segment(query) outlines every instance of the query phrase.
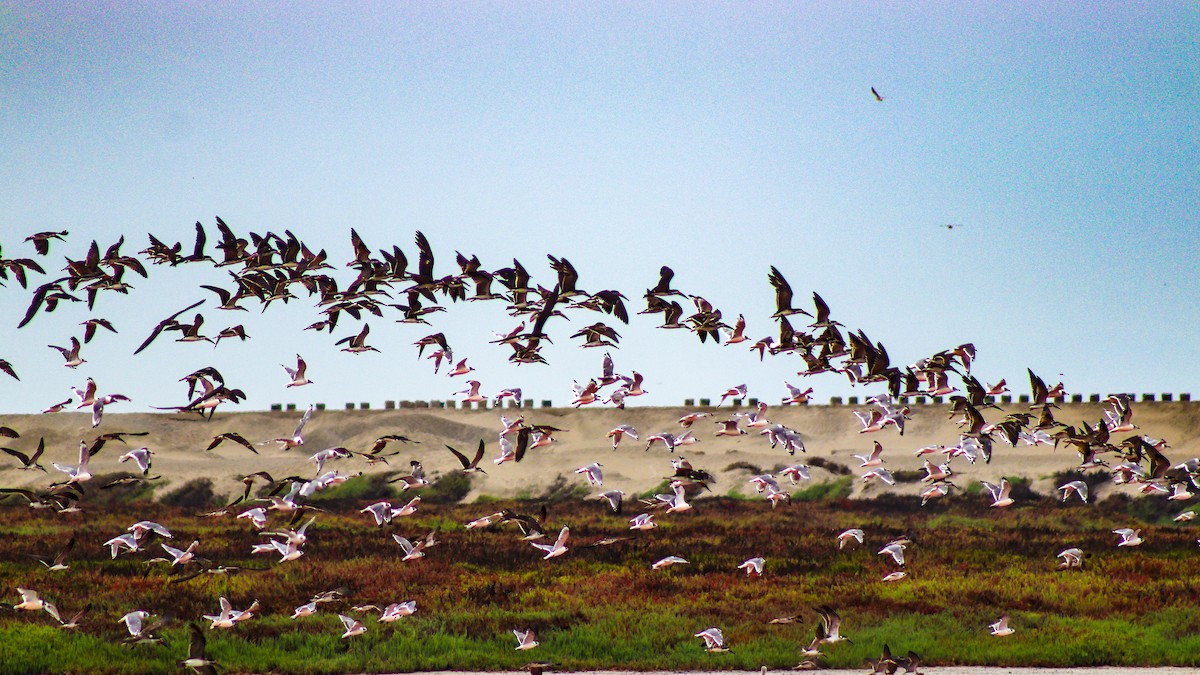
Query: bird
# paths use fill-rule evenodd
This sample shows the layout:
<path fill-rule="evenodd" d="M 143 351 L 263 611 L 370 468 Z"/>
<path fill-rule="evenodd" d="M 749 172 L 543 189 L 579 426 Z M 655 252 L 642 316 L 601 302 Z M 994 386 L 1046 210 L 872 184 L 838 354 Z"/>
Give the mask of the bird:
<path fill-rule="evenodd" d="M 746 571 L 748 576 L 761 576 L 763 572 L 765 561 L 763 557 L 752 557 L 739 565 L 737 569 L 743 569 Z"/>
<path fill-rule="evenodd" d="M 724 652 L 728 652 L 729 650 L 726 645 L 725 637 L 720 629 L 716 627 L 710 627 L 694 634 L 694 637 L 700 637 L 704 642 L 706 650 L 711 653 Z"/>
<path fill-rule="evenodd" d="M 535 648 L 541 643 L 537 641 L 537 634 L 531 629 L 528 628 L 524 630 L 514 629 L 512 631 L 518 642 L 516 649 L 521 651 Z"/>
<path fill-rule="evenodd" d="M 871 87 L 870 91 L 874 97 L 879 103 L 885 100 L 885 97 L 881 96 L 877 91 L 875 87 Z"/>
<path fill-rule="evenodd" d="M 296 367 L 292 368 L 281 364 L 290 379 L 285 387 L 295 387 L 302 386 L 315 383 L 306 377 L 307 365 L 304 359 L 298 353 L 296 357 L 297 360 Z"/>
<path fill-rule="evenodd" d="M 533 546 L 547 553 L 542 559 L 550 559 L 564 554 L 569 550 L 566 544 L 570 536 L 569 527 L 565 526 L 561 529 L 556 541 L 552 544 L 543 544 L 536 542 L 530 542 Z"/>
<path fill-rule="evenodd" d="M 1016 630 L 1008 625 L 1009 617 L 1005 614 L 997 621 L 989 625 L 991 635 L 998 637 L 1004 637 L 1014 634 Z"/>
<path fill-rule="evenodd" d="M 863 530 L 856 528 L 852 528 L 844 531 L 837 536 L 838 546 L 839 550 L 844 549 L 853 540 L 857 540 L 858 544 L 862 544 L 865 536 Z"/>
<path fill-rule="evenodd" d="M 689 564 L 689 561 L 679 556 L 672 555 L 663 558 L 651 564 L 651 568 L 655 570 L 659 570 L 673 565 L 682 564 Z"/>
<path fill-rule="evenodd" d="M 603 479 L 602 464 L 595 462 L 592 463 L 575 470 L 575 473 L 583 474 L 591 485 L 603 485 Z"/>
<path fill-rule="evenodd" d="M 1111 531 L 1120 536 L 1122 540 L 1116 545 L 1124 547 L 1128 547 L 1137 546 L 1145 542 L 1140 536 L 1141 529 L 1119 528 Z"/>
<path fill-rule="evenodd" d="M 70 348 L 66 348 L 53 345 L 47 345 L 51 348 L 59 351 L 65 360 L 64 367 L 75 368 L 87 361 L 80 356 L 81 344 L 77 338 L 71 337 Z"/>
<path fill-rule="evenodd" d="M 38 462 L 45 450 L 45 441 L 44 437 L 39 440 L 38 448 L 29 456 L 24 453 L 9 447 L 0 447 L 1 451 L 17 459 L 21 462 L 20 470 L 39 470 L 46 472 L 46 468 Z"/>
<path fill-rule="evenodd" d="M 1057 489 L 1063 491 L 1061 502 L 1066 502 L 1072 493 L 1078 495 L 1081 501 L 1086 503 L 1088 500 L 1088 486 L 1083 480 L 1074 480 L 1059 486 Z"/>
<path fill-rule="evenodd" d="M 1065 549 L 1059 553 L 1056 557 L 1063 560 L 1059 565 L 1059 569 L 1072 569 L 1070 568 L 1083 569 L 1084 552 L 1078 548 L 1073 547 Z"/>
<path fill-rule="evenodd" d="M 996 485 L 986 481 L 980 481 L 982 486 L 988 491 L 993 501 L 990 507 L 999 508 L 1003 508 L 1012 505 L 1014 501 L 1011 496 L 1012 485 L 1007 478 L 1002 478 L 1000 484 Z"/>
<path fill-rule="evenodd" d="M 364 634 L 367 630 L 366 625 L 361 621 L 349 616 L 342 614 L 337 614 L 345 629 L 343 633 L 340 637 L 344 639 Z"/>
<path fill-rule="evenodd" d="M 842 635 L 840 631 L 841 617 L 833 608 L 827 605 L 821 605 L 814 609 L 818 614 L 820 619 L 820 623 L 818 627 L 819 643 L 832 644 L 843 641 L 852 642 L 849 637 Z"/>
<path fill-rule="evenodd" d="M 189 627 L 189 633 L 190 639 L 189 644 L 188 657 L 177 661 L 177 665 L 190 668 L 199 675 L 216 675 L 217 671 L 215 667 L 217 662 L 206 657 L 206 638 L 202 631 L 195 622 L 190 622 Z"/>
<path fill-rule="evenodd" d="M 463 454 L 448 444 L 444 446 L 452 453 L 462 466 L 462 474 L 468 474 L 475 472 L 484 473 L 487 472 L 478 466 L 485 452 L 485 443 L 483 439 L 480 439 L 474 456 L 470 460 Z"/>

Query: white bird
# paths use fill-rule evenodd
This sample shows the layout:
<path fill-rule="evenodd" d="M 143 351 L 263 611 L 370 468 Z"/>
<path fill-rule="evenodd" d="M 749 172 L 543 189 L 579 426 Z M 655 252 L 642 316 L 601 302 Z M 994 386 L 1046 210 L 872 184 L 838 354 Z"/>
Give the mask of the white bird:
<path fill-rule="evenodd" d="M 703 639 L 707 651 L 711 653 L 729 651 L 726 645 L 724 636 L 721 630 L 715 627 L 711 627 L 694 634 L 694 637 L 699 637 Z"/>
<path fill-rule="evenodd" d="M 619 425 L 608 432 L 607 436 L 612 438 L 612 444 L 613 450 L 616 450 L 620 442 L 625 435 L 635 440 L 639 440 L 638 432 L 633 426 L 627 425 Z"/>
<path fill-rule="evenodd" d="M 318 604 L 315 600 L 308 603 L 297 607 L 296 607 L 290 619 L 295 619 L 315 614 L 318 609 Z"/>
<path fill-rule="evenodd" d="M 20 603 L 12 606 L 13 610 L 21 610 L 32 611 L 43 610 L 47 604 L 39 595 L 37 591 L 18 587 L 17 590 L 21 596 L 22 600 Z"/>
<path fill-rule="evenodd" d="M 780 470 L 780 475 L 788 477 L 793 485 L 797 483 L 799 479 L 807 480 L 811 480 L 811 475 L 809 466 L 802 464 L 787 466 Z"/>
<path fill-rule="evenodd" d="M 787 382 L 784 382 L 789 394 L 787 398 L 783 399 L 782 403 L 785 405 L 792 404 L 804 404 L 810 401 L 813 390 L 811 387 L 803 391 Z"/>
<path fill-rule="evenodd" d="M 725 402 L 727 398 L 732 397 L 740 399 L 746 397 L 748 389 L 746 384 L 742 384 L 732 387 L 723 392 L 717 405 L 718 407 Z"/>
<path fill-rule="evenodd" d="M 279 437 L 266 442 L 276 442 L 280 444 L 281 449 L 286 450 L 304 445 L 304 441 L 302 433 L 305 426 L 312 416 L 315 406 L 310 405 L 306 411 L 291 437 Z"/>
<path fill-rule="evenodd" d="M 119 462 L 134 461 L 143 475 L 147 474 L 151 465 L 151 461 L 152 451 L 146 447 L 131 450 L 117 458 Z"/>
<path fill-rule="evenodd" d="M 392 535 L 393 539 L 399 544 L 405 555 L 401 558 L 404 562 L 426 556 L 424 550 L 434 545 L 434 535 L 431 531 L 424 539 L 420 540 L 414 544 L 404 537 L 397 534 Z"/>
<path fill-rule="evenodd" d="M 956 487 L 953 483 L 947 482 L 940 482 L 933 485 L 924 491 L 920 493 L 922 499 L 921 506 L 925 506 L 928 501 L 946 496 L 952 488 Z"/>
<path fill-rule="evenodd" d="M 543 544 L 536 542 L 530 542 L 533 546 L 547 553 L 542 559 L 550 559 L 562 555 L 568 551 L 567 542 L 570 536 L 569 527 L 565 526 L 561 529 L 556 541 L 552 544 Z"/>
<path fill-rule="evenodd" d="M 330 461 L 345 459 L 351 457 L 351 452 L 347 449 L 343 447 L 332 447 L 316 453 L 309 457 L 309 461 L 316 463 L 316 473 L 319 474 L 323 471 L 325 464 Z"/>
<path fill-rule="evenodd" d="M 512 631 L 518 642 L 516 650 L 527 650 L 535 648 L 540 644 L 536 638 L 536 633 L 531 629 L 527 629 L 523 631 L 518 629 Z"/>
<path fill-rule="evenodd" d="M 1068 548 L 1059 553 L 1056 557 L 1063 559 L 1059 565 L 1059 569 L 1082 568 L 1084 555 L 1083 551 L 1078 548 Z"/>
<path fill-rule="evenodd" d="M 881 466 L 886 461 L 881 458 L 883 447 L 878 441 L 874 441 L 873 450 L 869 455 L 851 455 L 861 462 L 860 467 L 864 468 Z"/>
<path fill-rule="evenodd" d="M 254 527 L 261 530 L 266 525 L 267 519 L 267 512 L 265 508 L 261 507 L 255 507 L 239 514 L 236 518 L 244 518 L 249 519 Z"/>
<path fill-rule="evenodd" d="M 1002 637 L 1011 635 L 1016 631 L 1008 625 L 1009 616 L 1005 615 L 994 623 L 989 625 L 989 628 L 993 636 Z"/>
<path fill-rule="evenodd" d="M 1011 497 L 1011 484 L 1006 478 L 1002 478 L 1000 484 L 996 485 L 986 481 L 981 481 L 982 486 L 988 491 L 993 502 L 989 507 L 1002 508 L 1012 505 L 1014 501 Z"/>
<path fill-rule="evenodd" d="M 171 563 L 172 567 L 186 564 L 194 559 L 196 551 L 199 545 L 199 540 L 194 540 L 187 549 L 181 550 L 164 543 L 159 544 L 172 558 Z"/>
<path fill-rule="evenodd" d="M 603 474 L 601 468 L 602 464 L 595 462 L 590 464 L 579 468 L 575 470 L 575 473 L 586 475 L 585 476 L 591 485 L 603 485 Z"/>
<path fill-rule="evenodd" d="M 115 559 L 118 556 L 122 548 L 128 549 L 129 552 L 135 552 L 140 550 L 140 545 L 136 536 L 130 532 L 113 538 L 102 544 L 110 547 L 111 558 Z"/>
<path fill-rule="evenodd" d="M 672 481 L 671 486 L 675 496 L 666 512 L 669 513 L 680 512 L 689 510 L 693 507 L 685 500 L 685 487 L 683 483 L 679 481 Z"/>
<path fill-rule="evenodd" d="M 657 523 L 653 522 L 653 514 L 647 513 L 642 513 L 629 520 L 630 525 L 629 529 L 634 530 L 648 530 L 657 527 Z"/>
<path fill-rule="evenodd" d="M 881 555 L 890 555 L 896 563 L 902 567 L 905 566 L 905 556 L 904 552 L 905 548 L 904 544 L 900 542 L 892 542 L 887 545 L 877 553 Z"/>
<path fill-rule="evenodd" d="M 80 455 L 79 464 L 75 466 L 53 463 L 54 468 L 62 472 L 67 474 L 69 478 L 66 484 L 76 484 L 86 482 L 92 479 L 92 475 L 90 471 L 90 454 L 89 449 L 86 443 L 81 440 L 79 451 Z"/>
<path fill-rule="evenodd" d="M 1174 522 L 1187 522 L 1193 520 L 1198 516 L 1196 510 L 1185 510 L 1177 515 L 1173 518 Z"/>
<path fill-rule="evenodd" d="M 844 531 L 837 536 L 838 545 L 839 551 L 849 545 L 851 540 L 856 540 L 861 545 L 864 541 L 864 531 L 858 528 L 852 528 Z"/>
<path fill-rule="evenodd" d="M 748 576 L 760 576 L 762 575 L 765 563 L 765 559 L 761 557 L 754 557 L 745 561 L 738 566 L 738 569 L 743 569 L 746 571 Z"/>
<path fill-rule="evenodd" d="M 1145 542 L 1140 536 L 1141 529 L 1119 528 L 1111 531 L 1121 537 L 1121 541 L 1116 545 L 1121 546 L 1137 546 Z"/>
<path fill-rule="evenodd" d="M 1083 480 L 1076 480 L 1065 483 L 1056 489 L 1063 491 L 1062 500 L 1064 502 L 1069 498 L 1072 493 L 1076 493 L 1085 504 L 1088 500 L 1088 486 Z"/>
<path fill-rule="evenodd" d="M 455 392 L 455 394 L 466 394 L 459 402 L 466 404 L 486 401 L 488 398 L 480 393 L 481 383 L 477 380 L 467 380 L 468 387 L 467 389 Z"/>
<path fill-rule="evenodd" d="M 890 573 L 884 576 L 881 580 L 885 582 L 891 582 L 900 580 L 906 578 L 907 574 L 904 570 L 899 570 Z"/>
<path fill-rule="evenodd" d="M 601 500 L 606 500 L 614 513 L 620 513 L 623 499 L 625 492 L 618 490 L 609 490 L 599 494 L 594 498 Z"/>
<path fill-rule="evenodd" d="M 672 555 L 663 558 L 655 562 L 651 566 L 653 570 L 658 570 L 677 564 L 689 564 L 689 561 L 681 557 Z"/>
<path fill-rule="evenodd" d="M 416 610 L 416 601 L 409 601 L 389 604 L 382 612 L 378 620 L 380 622 L 392 622 L 404 617 L 413 615 Z"/>
<path fill-rule="evenodd" d="M 286 387 L 296 387 L 314 383 L 312 380 L 307 379 L 306 374 L 307 365 L 301 356 L 297 353 L 297 363 L 294 369 L 281 364 L 290 379 Z"/>
<path fill-rule="evenodd" d="M 895 480 L 890 472 L 880 467 L 875 467 L 861 476 L 861 480 L 864 482 L 871 482 L 875 480 L 878 480 L 887 484 L 888 485 L 895 485 Z"/>
<path fill-rule="evenodd" d="M 344 632 L 340 637 L 344 639 L 357 636 L 365 633 L 367 629 L 365 624 L 361 621 L 343 614 L 338 615 L 345 628 Z"/>

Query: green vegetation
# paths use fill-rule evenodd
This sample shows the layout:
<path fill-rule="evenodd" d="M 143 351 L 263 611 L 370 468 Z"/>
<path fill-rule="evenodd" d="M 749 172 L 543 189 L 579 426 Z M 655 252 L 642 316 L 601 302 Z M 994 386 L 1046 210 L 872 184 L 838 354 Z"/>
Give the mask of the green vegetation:
<path fill-rule="evenodd" d="M 627 514 L 612 514 L 604 503 L 572 499 L 551 504 L 547 532 L 571 525 L 570 552 L 548 561 L 509 525 L 467 531 L 462 524 L 503 507 L 536 515 L 541 503 L 429 504 L 382 531 L 345 496 L 324 503 L 300 560 L 277 565 L 277 556 L 251 556 L 250 545 L 265 540 L 242 519 L 196 519 L 193 509 L 152 502 L 91 507 L 85 517 L 0 507 L 0 589 L 0 601 L 15 602 L 17 586 L 36 589 L 67 616 L 92 603 L 78 631 L 62 631 L 45 612 L 0 612 L 0 662 L 3 672 L 175 673 L 187 649 L 187 622 L 215 612 L 221 595 L 240 608 L 259 598 L 263 614 L 228 630 L 208 630 L 210 654 L 225 672 L 347 673 L 453 669 L 513 670 L 529 660 L 553 661 L 560 669 L 780 669 L 795 665 L 816 624 L 815 605 L 836 606 L 854 643 L 824 647 L 829 667 L 856 667 L 887 643 L 897 652 L 915 650 L 932 666 L 951 663 L 1002 666 L 1170 665 L 1200 667 L 1200 608 L 1194 600 L 1200 572 L 1194 527 L 1159 523 L 1156 511 L 1141 522 L 1125 500 L 1064 507 L 1050 498 L 1005 510 L 990 509 L 981 497 L 954 496 L 921 509 L 916 498 L 845 499 L 851 478 L 809 486 L 794 504 L 773 509 L 763 501 L 697 496 L 689 512 L 657 515 L 658 528 L 608 546 L 586 546 L 604 536 L 627 536 Z M 176 584 L 166 565 L 142 562 L 161 553 L 158 543 L 114 561 L 100 544 L 142 517 L 166 524 L 175 534 L 174 545 L 200 539 L 200 555 L 217 563 L 245 568 L 240 574 L 199 576 Z M 383 604 L 416 599 L 418 613 L 387 626 L 366 614 L 367 634 L 343 641 L 337 615 L 359 604 Z M 160 645 L 122 646 L 121 615 L 135 609 L 174 614 Z M 907 579 L 892 584 L 880 580 L 896 566 L 875 551 L 895 537 L 909 536 Z M 433 529 L 441 543 L 417 561 L 402 562 L 390 531 L 416 540 Z M 50 572 L 27 555 L 50 555 L 74 533 L 79 541 L 67 572 Z M 316 593 L 345 586 L 349 600 L 322 606 L 317 615 L 291 620 L 289 615 Z M 707 654 L 692 633 L 719 625 L 731 643 L 732 653 Z M 1076 545 L 1088 554 L 1083 571 L 1057 571 L 1057 552 Z M 1142 526 L 1146 545 L 1118 550 L 1110 529 Z M 517 652 L 511 629 L 531 626 L 542 644 L 531 653 Z M 865 530 L 866 544 L 839 551 L 834 537 L 849 526 Z M 1017 634 L 1003 639 L 988 635 L 987 625 L 1006 613 Z M 751 578 L 735 567 L 753 555 L 767 560 L 763 577 Z M 650 563 L 668 555 L 682 555 L 691 563 L 653 572 Z M 769 625 L 770 618 L 799 614 L 796 624 Z M 287 526 L 277 514 L 269 528 Z"/>

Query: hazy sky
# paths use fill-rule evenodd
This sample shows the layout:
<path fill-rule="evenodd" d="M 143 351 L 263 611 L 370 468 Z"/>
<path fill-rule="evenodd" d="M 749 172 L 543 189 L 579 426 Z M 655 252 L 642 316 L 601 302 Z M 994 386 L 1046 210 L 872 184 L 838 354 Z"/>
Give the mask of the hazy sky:
<path fill-rule="evenodd" d="M 96 238 L 103 248 L 125 234 L 127 254 L 146 248 L 148 234 L 190 245 L 196 220 L 215 238 L 218 214 L 240 234 L 289 229 L 340 266 L 350 259 L 349 229 L 354 226 L 374 250 L 398 244 L 415 259 L 414 232 L 421 229 L 432 241 L 441 275 L 453 272 L 454 251 L 478 254 L 487 269 L 507 266 L 515 256 L 547 287 L 554 283 L 545 255 L 567 256 L 579 270 L 584 290 L 621 289 L 637 310 L 663 263 L 675 268 L 677 288 L 711 299 L 729 320 L 744 312 L 754 339 L 775 333 L 768 266 L 777 265 L 804 303 L 814 289 L 828 301 L 837 320 L 884 343 L 899 365 L 970 340 L 979 347 L 977 375 L 1026 388 L 1026 366 L 1078 393 L 1192 391 L 1200 374 L 1195 343 L 1200 253 L 1200 10 L 1195 3 L 9 3 L 0 4 L 0 239 L 5 259 L 34 255 L 23 237 L 40 230 L 70 230 L 42 262 L 52 275 Z M 578 349 L 568 335 L 600 317 L 582 315 L 553 327 L 548 366 L 508 364 L 506 348 L 485 343 L 516 324 L 497 303 L 454 304 L 427 328 L 371 318 L 373 354 L 345 355 L 332 344 L 358 329 L 346 319 L 333 336 L 299 330 L 320 318 L 311 298 L 248 313 L 220 312 L 199 283 L 231 284 L 224 269 L 154 267 L 128 296 L 102 296 L 94 311 L 69 305 L 15 330 L 32 293 L 10 281 L 0 292 L 0 357 L 14 363 L 22 382 L 0 376 L 0 412 L 34 412 L 63 399 L 88 376 L 135 399 L 125 410 L 185 403 L 180 376 L 210 364 L 250 395 L 242 409 L 297 403 L 453 398 L 466 379 L 435 376 L 410 343 L 441 330 L 490 392 L 518 385 L 532 398 L 567 402 L 572 381 L 597 375 L 602 351 Z M 713 347 L 681 331 L 658 330 L 659 317 L 638 316 L 614 354 L 619 372 L 642 371 L 651 393 L 638 403 L 673 405 L 747 381 L 751 395 L 777 402 L 802 365 L 796 357 L 759 360 L 742 345 Z M 136 358 L 131 353 L 159 319 L 205 296 L 206 332 L 242 322 L 252 339 L 212 346 L 160 340 Z M 88 362 L 73 372 L 48 344 L 65 345 L 90 315 L 110 318 L 121 333 L 101 335 L 82 352 Z M 300 352 L 316 384 L 288 391 L 282 367 Z M 818 398 L 855 393 L 841 375 L 808 378 Z"/>

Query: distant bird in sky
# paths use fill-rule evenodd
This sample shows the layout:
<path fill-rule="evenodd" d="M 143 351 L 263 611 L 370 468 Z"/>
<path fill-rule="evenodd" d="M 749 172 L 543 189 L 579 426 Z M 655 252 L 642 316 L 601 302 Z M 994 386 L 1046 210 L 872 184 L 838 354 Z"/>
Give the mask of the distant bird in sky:
<path fill-rule="evenodd" d="M 879 102 L 883 102 L 886 98 L 879 94 L 875 87 L 871 87 L 871 92 L 875 99 Z"/>

